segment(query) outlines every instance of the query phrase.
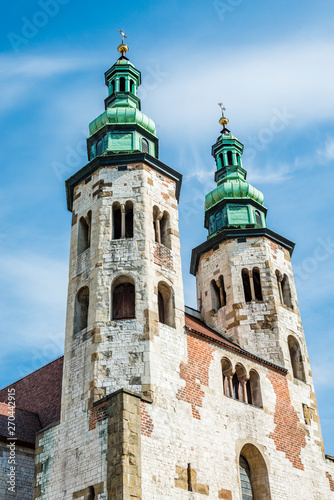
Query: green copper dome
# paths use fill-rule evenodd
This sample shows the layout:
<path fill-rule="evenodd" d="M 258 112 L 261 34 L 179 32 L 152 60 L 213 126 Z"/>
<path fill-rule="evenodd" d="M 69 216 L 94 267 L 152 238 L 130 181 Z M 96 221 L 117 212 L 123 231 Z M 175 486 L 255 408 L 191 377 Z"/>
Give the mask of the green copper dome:
<path fill-rule="evenodd" d="M 221 184 L 216 188 L 205 196 L 205 209 L 207 210 L 223 200 L 226 200 L 227 198 L 234 199 L 251 199 L 263 205 L 264 195 L 257 189 L 244 180 L 240 179 L 233 180 L 227 180 Z"/>
<path fill-rule="evenodd" d="M 95 133 L 107 124 L 135 124 L 139 125 L 152 134 L 156 135 L 156 127 L 155 122 L 140 111 L 139 109 L 131 107 L 115 107 L 117 106 L 108 108 L 100 115 L 94 120 L 90 123 L 89 128 L 90 135 L 93 135 Z"/>

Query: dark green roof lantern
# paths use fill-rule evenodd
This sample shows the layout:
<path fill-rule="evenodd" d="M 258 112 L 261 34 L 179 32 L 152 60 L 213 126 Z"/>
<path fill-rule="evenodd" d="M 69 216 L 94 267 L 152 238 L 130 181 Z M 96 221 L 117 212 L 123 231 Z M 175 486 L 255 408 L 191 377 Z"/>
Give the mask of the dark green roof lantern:
<path fill-rule="evenodd" d="M 116 62 L 105 74 L 105 82 L 108 89 L 108 96 L 105 100 L 105 111 L 89 124 L 90 136 L 87 141 L 89 161 L 102 154 L 125 152 L 147 152 L 152 156 L 158 159 L 159 147 L 158 138 L 156 134 L 156 126 L 154 121 L 142 113 L 140 100 L 137 95 L 138 88 L 141 83 L 141 74 L 128 59 L 125 55 L 129 49 L 123 40 L 117 49 L 122 55 Z M 127 36 L 121 31 L 122 37 Z"/>
<path fill-rule="evenodd" d="M 232 228 L 243 228 L 241 229 L 266 227 L 266 217 L 267 209 L 263 206 L 264 197 L 262 193 L 247 182 L 246 177 L 247 173 L 242 166 L 243 144 L 235 137 L 231 133 L 226 127 L 229 120 L 223 115 L 225 109 L 221 103 L 222 111 L 222 116 L 219 121 L 223 128 L 221 135 L 217 138 L 217 142 L 212 146 L 212 154 L 216 161 L 217 169 L 215 176 L 217 187 L 205 196 L 205 226 L 209 231 L 209 238 L 213 236 L 223 229 Z"/>

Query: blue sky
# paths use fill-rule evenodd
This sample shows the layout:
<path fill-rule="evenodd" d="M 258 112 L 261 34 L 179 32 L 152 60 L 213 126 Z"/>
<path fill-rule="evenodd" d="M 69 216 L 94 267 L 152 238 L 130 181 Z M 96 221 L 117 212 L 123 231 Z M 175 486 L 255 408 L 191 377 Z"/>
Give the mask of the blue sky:
<path fill-rule="evenodd" d="M 160 144 L 160 159 L 182 173 L 184 178 L 180 202 L 180 227 L 186 304 L 195 306 L 195 283 L 189 272 L 191 249 L 206 239 L 203 223 L 204 196 L 213 186 L 214 163 L 210 151 L 220 131 L 218 102 L 222 100 L 226 106 L 232 132 L 245 144 L 244 163 L 250 182 L 264 192 L 270 228 L 297 243 L 293 258 L 299 300 L 319 406 L 326 452 L 334 455 L 334 380 L 332 376 L 334 328 L 333 301 L 334 261 L 333 207 L 334 125 L 333 70 L 334 36 L 334 4 L 329 1 L 309 2 L 225 0 L 204 2 L 129 1 L 117 10 L 111 1 L 50 0 L 44 1 L 19 0 L 6 5 L 6 13 L 1 18 L 0 90 L 1 152 L 2 168 L 0 226 L 1 270 L 1 320 L 0 386 L 4 386 L 60 355 L 63 349 L 70 228 L 70 213 L 66 211 L 64 180 L 86 163 L 85 146 L 89 122 L 103 111 L 103 101 L 107 94 L 103 74 L 117 59 L 118 27 L 128 32 L 129 58 L 142 71 L 143 83 L 140 93 L 143 111 L 156 121 Z"/>

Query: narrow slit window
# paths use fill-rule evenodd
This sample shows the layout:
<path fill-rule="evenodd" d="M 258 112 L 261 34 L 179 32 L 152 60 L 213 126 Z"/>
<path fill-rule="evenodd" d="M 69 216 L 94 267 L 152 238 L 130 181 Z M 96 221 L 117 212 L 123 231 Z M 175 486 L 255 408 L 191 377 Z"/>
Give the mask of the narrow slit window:
<path fill-rule="evenodd" d="M 288 344 L 293 374 L 294 378 L 301 380 L 305 382 L 305 375 L 300 346 L 296 338 L 289 336 L 288 339 Z"/>
<path fill-rule="evenodd" d="M 80 289 L 77 294 L 75 299 L 74 314 L 74 318 L 73 333 L 76 334 L 87 327 L 88 323 L 89 298 L 89 289 L 85 286 Z"/>
<path fill-rule="evenodd" d="M 251 290 L 250 281 L 249 271 L 247 269 L 243 269 L 242 272 L 242 278 L 244 293 L 246 303 L 247 302 L 251 302 L 252 298 Z"/>
<path fill-rule="evenodd" d="M 158 306 L 159 322 L 165 324 L 174 328 L 175 326 L 175 319 L 174 300 L 173 291 L 170 286 L 163 282 L 159 282 L 158 287 Z"/>
<path fill-rule="evenodd" d="M 263 300 L 262 289 L 261 285 L 260 272 L 258 268 L 254 268 L 253 271 L 253 276 L 254 288 L 255 296 L 256 300 L 262 301 Z"/>
<path fill-rule="evenodd" d="M 127 201 L 125 207 L 125 238 L 133 238 L 133 204 L 131 201 Z"/>
<path fill-rule="evenodd" d="M 122 216 L 121 211 L 121 207 L 119 203 L 114 203 L 113 206 L 113 239 L 120 239 L 121 237 L 121 222 Z"/>
<path fill-rule="evenodd" d="M 78 255 L 83 252 L 90 247 L 91 231 L 91 211 L 89 211 L 86 217 L 81 217 L 79 221 L 78 234 L 78 240 L 77 251 Z"/>

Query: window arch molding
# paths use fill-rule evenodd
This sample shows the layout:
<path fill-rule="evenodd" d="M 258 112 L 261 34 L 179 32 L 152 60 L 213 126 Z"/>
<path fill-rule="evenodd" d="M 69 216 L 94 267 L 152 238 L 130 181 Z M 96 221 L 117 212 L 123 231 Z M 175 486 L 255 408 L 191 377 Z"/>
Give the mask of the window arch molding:
<path fill-rule="evenodd" d="M 270 500 L 271 496 L 269 479 L 267 461 L 264 457 L 264 453 L 260 449 L 261 447 L 256 443 L 248 442 L 248 443 L 241 445 L 239 452 L 237 455 L 239 470 L 239 485 L 241 494 L 241 498 L 252 500 Z M 248 491 L 243 492 L 243 486 L 241 482 L 241 463 L 240 456 L 248 463 L 250 473 L 251 493 L 247 498 Z"/>
<path fill-rule="evenodd" d="M 251 405 L 263 408 L 260 376 L 257 371 L 253 368 L 248 369 L 243 363 L 239 361 L 234 364 L 228 357 L 223 357 L 221 360 L 221 366 L 223 382 L 223 391 L 224 395 Z"/>
<path fill-rule="evenodd" d="M 135 319 L 136 313 L 135 284 L 134 279 L 128 275 L 120 275 L 114 279 L 111 286 L 111 297 L 110 304 L 111 313 L 110 315 L 112 320 L 116 320 Z"/>

